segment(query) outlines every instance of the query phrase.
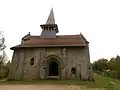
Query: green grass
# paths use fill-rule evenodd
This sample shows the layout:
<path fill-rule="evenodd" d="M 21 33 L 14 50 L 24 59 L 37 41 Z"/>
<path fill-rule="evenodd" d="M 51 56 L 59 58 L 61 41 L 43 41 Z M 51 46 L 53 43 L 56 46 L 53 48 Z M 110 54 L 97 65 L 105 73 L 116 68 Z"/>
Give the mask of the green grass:
<path fill-rule="evenodd" d="M 25 81 L 6 81 L 4 80 L 0 82 L 0 85 L 9 84 L 15 85 L 18 84 L 28 84 L 26 85 L 31 84 L 37 84 L 35 85 L 44 84 L 55 84 L 70 85 L 75 85 L 82 86 L 88 88 L 109 88 L 109 90 L 120 90 L 120 86 L 120 81 L 108 78 L 109 77 L 105 77 L 98 75 L 95 74 L 94 76 L 95 78 L 95 82 L 87 81 L 72 80 L 39 80 Z M 112 85 L 110 84 L 110 82 L 114 82 L 116 84 Z M 113 88 L 119 88 L 119 89 L 111 89 L 111 88 L 115 87 Z"/>
<path fill-rule="evenodd" d="M 86 87 L 97 88 L 103 88 L 112 87 L 112 86 L 120 88 L 120 81 L 106 77 L 98 75 L 95 75 L 95 82 L 87 82 L 86 86 L 85 84 Z M 110 82 L 114 82 L 116 84 L 111 85 Z"/>

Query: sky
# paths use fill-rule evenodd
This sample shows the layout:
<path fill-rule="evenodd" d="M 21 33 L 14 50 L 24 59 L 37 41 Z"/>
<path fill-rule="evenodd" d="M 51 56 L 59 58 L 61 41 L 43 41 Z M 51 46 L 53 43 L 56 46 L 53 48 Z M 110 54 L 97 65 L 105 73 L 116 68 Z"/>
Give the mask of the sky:
<path fill-rule="evenodd" d="M 17 45 L 21 43 L 21 38 L 30 32 L 32 36 L 33 35 L 40 35 L 42 30 L 40 27 L 41 24 L 45 24 L 50 12 L 51 8 L 53 7 L 53 8 L 55 19 L 56 24 L 58 25 L 59 31 L 58 35 L 69 35 L 78 34 L 82 33 L 90 43 L 89 42 L 90 54 L 90 58 L 91 62 L 92 62 L 101 58 L 105 58 L 110 59 L 111 57 L 115 57 L 120 54 L 120 0 L 0 0 L 0 31 L 3 31 L 6 41 L 5 43 L 7 47 L 6 50 L 7 55 L 10 60 L 11 60 L 13 52 L 10 48 L 11 47 Z"/>

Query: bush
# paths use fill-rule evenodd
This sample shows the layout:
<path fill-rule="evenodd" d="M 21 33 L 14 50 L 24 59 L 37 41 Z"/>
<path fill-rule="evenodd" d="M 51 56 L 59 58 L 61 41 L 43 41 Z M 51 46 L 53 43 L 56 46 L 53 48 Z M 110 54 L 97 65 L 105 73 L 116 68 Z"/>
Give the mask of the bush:
<path fill-rule="evenodd" d="M 8 77 L 9 69 L 3 66 L 1 67 L 0 68 L 0 79 L 7 78 Z"/>

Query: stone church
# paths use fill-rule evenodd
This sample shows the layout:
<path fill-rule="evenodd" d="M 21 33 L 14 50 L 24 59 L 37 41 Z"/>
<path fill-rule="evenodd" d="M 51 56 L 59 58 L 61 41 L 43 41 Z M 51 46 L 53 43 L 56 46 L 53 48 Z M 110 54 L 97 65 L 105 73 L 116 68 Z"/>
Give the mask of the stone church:
<path fill-rule="evenodd" d="M 8 79 L 15 80 L 22 80 L 27 79 L 25 80 L 42 79 L 71 79 L 86 80 L 90 80 L 90 79 L 92 76 L 92 71 L 90 63 L 89 47 L 89 43 L 82 34 L 76 35 L 55 35 L 59 32 L 57 24 L 55 22 L 54 16 L 53 9 L 51 9 L 49 16 L 46 23 L 39 26 L 43 29 L 40 36 L 34 36 L 29 33 L 22 38 L 21 43 L 22 44 L 12 47 L 11 46 L 11 50 L 14 50 L 12 60 L 10 66 L 9 74 Z"/>

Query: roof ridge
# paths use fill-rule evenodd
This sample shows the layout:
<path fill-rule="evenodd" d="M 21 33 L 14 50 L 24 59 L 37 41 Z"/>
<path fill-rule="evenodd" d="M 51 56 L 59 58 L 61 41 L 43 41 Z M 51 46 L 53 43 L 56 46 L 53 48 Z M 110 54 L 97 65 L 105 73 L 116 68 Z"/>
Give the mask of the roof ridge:
<path fill-rule="evenodd" d="M 80 36 L 80 34 L 75 34 L 77 35 L 56 35 L 59 36 Z"/>
<path fill-rule="evenodd" d="M 58 36 L 80 36 L 80 34 L 75 34 L 73 35 L 55 35 Z M 41 36 L 35 35 L 31 35 L 31 37 L 39 37 Z"/>

